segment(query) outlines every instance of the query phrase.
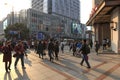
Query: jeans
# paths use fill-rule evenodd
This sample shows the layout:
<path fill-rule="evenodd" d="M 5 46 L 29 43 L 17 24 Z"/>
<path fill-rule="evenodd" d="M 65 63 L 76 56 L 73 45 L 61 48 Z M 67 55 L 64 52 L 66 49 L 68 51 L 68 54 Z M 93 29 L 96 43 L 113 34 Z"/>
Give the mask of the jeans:
<path fill-rule="evenodd" d="M 50 58 L 50 62 L 52 58 L 53 60 L 53 51 L 52 50 L 48 50 L 48 54 Z"/>
<path fill-rule="evenodd" d="M 21 60 L 21 64 L 23 68 L 24 66 L 24 55 L 22 53 L 20 56 L 19 54 L 16 58 L 14 66 L 16 67 L 19 60 L 20 58 Z"/>
<path fill-rule="evenodd" d="M 82 55 L 82 60 L 80 64 L 82 65 L 84 61 L 85 61 L 88 67 L 90 67 L 90 65 L 88 61 L 88 57 L 87 54 L 82 54 L 83 56 Z"/>

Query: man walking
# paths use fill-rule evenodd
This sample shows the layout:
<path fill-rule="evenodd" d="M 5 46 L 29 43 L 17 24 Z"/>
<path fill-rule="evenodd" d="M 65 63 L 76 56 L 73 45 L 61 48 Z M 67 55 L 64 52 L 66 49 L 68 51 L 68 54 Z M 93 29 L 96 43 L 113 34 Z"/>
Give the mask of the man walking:
<path fill-rule="evenodd" d="M 24 65 L 24 50 L 25 52 L 24 46 L 22 42 L 23 41 L 19 41 L 17 45 L 15 47 L 15 51 L 17 55 L 16 57 L 15 64 L 14 63 L 15 69 L 20 58 L 21 60 L 22 69 L 26 69 Z"/>
<path fill-rule="evenodd" d="M 48 45 L 48 54 L 50 58 L 50 61 L 53 61 L 53 55 L 54 47 L 53 40 L 51 39 L 49 44 Z"/>
<path fill-rule="evenodd" d="M 83 44 L 80 50 L 81 51 L 83 56 L 82 59 L 81 63 L 80 63 L 82 67 L 84 61 L 85 61 L 88 67 L 86 68 L 91 68 L 89 63 L 88 60 L 88 54 L 86 48 L 88 45 L 86 44 L 86 40 L 83 40 Z"/>

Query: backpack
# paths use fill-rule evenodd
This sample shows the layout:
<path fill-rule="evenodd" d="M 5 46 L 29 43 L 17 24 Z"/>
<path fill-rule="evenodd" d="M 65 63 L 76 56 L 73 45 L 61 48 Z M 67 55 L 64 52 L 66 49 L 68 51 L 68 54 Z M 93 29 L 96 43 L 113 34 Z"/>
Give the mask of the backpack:
<path fill-rule="evenodd" d="M 90 48 L 87 44 L 86 46 L 86 53 L 89 54 L 90 52 Z"/>

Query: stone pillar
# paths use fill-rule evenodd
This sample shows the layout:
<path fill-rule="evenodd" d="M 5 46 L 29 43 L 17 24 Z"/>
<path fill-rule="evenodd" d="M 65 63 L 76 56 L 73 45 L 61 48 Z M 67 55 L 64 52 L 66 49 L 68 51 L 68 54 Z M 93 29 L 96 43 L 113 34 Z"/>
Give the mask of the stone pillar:
<path fill-rule="evenodd" d="M 118 14 L 119 12 L 118 17 L 118 27 L 117 25 L 118 33 L 118 52 L 120 55 L 120 6 L 118 9 Z"/>

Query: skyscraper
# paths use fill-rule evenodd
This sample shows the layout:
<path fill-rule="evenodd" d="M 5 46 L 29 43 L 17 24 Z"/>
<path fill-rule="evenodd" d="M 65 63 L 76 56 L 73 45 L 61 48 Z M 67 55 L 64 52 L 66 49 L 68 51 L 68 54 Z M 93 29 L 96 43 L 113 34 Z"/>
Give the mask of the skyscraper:
<path fill-rule="evenodd" d="M 65 34 L 67 36 L 71 36 L 71 30 L 72 26 L 70 26 L 74 23 L 80 24 L 80 0 L 32 0 L 32 8 L 39 11 L 49 14 L 54 15 L 60 18 L 61 20 L 61 22 L 60 23 L 62 28 L 64 29 L 63 34 Z"/>
<path fill-rule="evenodd" d="M 66 17 L 77 20 L 80 20 L 80 1 L 78 0 L 32 0 L 32 8 L 40 11 L 43 12 L 50 14 L 63 16 Z"/>

